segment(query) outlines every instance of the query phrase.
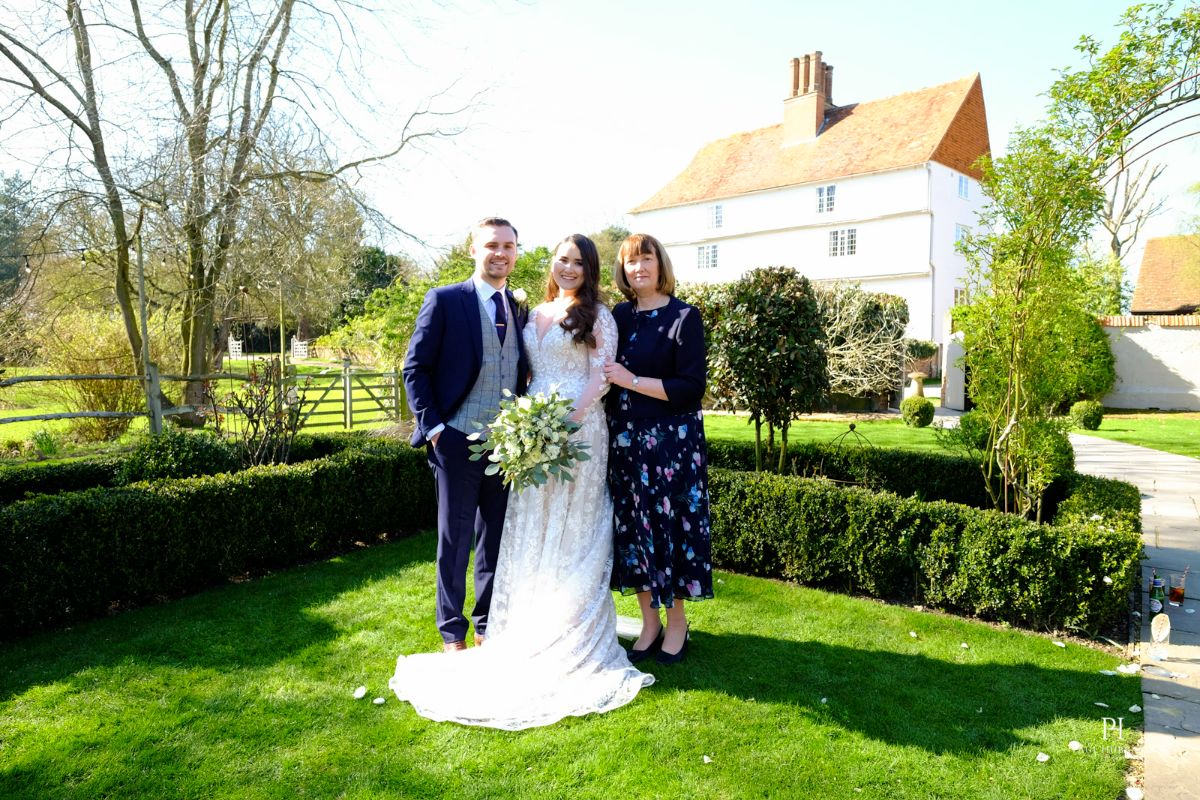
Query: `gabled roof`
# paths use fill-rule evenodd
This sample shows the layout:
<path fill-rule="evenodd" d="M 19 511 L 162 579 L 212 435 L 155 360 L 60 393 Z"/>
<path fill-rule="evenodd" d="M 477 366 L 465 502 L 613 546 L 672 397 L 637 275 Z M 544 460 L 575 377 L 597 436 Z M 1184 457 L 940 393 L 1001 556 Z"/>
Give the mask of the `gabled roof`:
<path fill-rule="evenodd" d="M 982 175 L 973 163 L 990 150 L 982 88 L 978 74 L 954 82 L 878 100 L 829 109 L 821 133 L 812 142 L 783 146 L 783 124 L 729 136 L 704 146 L 684 171 L 631 213 L 735 196 L 762 190 L 835 179 L 935 161 L 978 179 Z"/>
<path fill-rule="evenodd" d="M 1188 314 L 1200 309 L 1200 236 L 1171 236 L 1147 240 L 1130 310 L 1135 314 Z"/>

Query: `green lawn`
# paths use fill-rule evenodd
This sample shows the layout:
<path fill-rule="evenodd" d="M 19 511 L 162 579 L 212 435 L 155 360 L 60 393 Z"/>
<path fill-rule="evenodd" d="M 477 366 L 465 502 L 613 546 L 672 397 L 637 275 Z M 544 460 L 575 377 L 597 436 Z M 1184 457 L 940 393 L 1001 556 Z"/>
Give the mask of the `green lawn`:
<path fill-rule="evenodd" d="M 1116 656 L 1070 641 L 1061 649 L 1047 637 L 763 580 L 718 573 L 715 601 L 689 606 L 695 630 L 689 657 L 681 666 L 649 666 L 659 680 L 625 708 L 524 732 L 504 732 L 425 721 L 385 690 L 397 653 L 436 649 L 440 643 L 432 623 L 435 537 L 427 534 L 175 601 L 0 646 L 0 797 L 149 798 L 655 797 L 1072 798 L 1112 799 L 1124 787 L 1125 751 L 1140 736 L 1141 716 L 1126 710 L 1140 699 L 1139 678 L 1099 674 L 1118 665 Z M 1104 717 L 1124 717 L 1124 740 L 1104 739 Z M 350 697 L 360 683 L 371 689 L 364 701 Z M 634 614 L 633 598 L 620 599 L 620 613 Z"/>
<path fill-rule="evenodd" d="M 1107 408 L 1100 429 L 1096 431 L 1075 430 L 1074 432 L 1128 443 L 1200 459 L 1200 413 L 1190 412 L 1131 412 Z"/>
<path fill-rule="evenodd" d="M 886 419 L 854 420 L 855 430 L 874 447 L 947 452 L 936 440 L 934 427 L 918 428 L 907 428 L 899 416 Z M 846 422 L 800 418 L 789 427 L 789 444 L 804 442 L 828 443 L 849 430 L 849 417 Z M 704 420 L 705 435 L 709 438 L 734 439 L 753 442 L 755 434 L 754 426 L 744 414 L 733 415 L 706 413 Z M 843 440 L 848 446 L 854 445 L 857 439 L 851 434 Z M 766 429 L 764 425 L 763 434 L 765 444 Z M 776 443 L 779 436 L 776 431 Z"/>

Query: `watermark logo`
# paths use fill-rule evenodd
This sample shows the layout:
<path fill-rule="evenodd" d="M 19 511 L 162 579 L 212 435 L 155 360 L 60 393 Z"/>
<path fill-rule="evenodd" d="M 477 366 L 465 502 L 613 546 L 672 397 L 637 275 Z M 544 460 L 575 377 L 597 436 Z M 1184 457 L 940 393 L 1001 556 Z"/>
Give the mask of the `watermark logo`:
<path fill-rule="evenodd" d="M 1112 718 L 1105 716 L 1102 720 L 1102 735 L 1104 740 L 1108 740 L 1111 734 L 1115 733 L 1116 740 L 1123 740 L 1123 717 Z"/>

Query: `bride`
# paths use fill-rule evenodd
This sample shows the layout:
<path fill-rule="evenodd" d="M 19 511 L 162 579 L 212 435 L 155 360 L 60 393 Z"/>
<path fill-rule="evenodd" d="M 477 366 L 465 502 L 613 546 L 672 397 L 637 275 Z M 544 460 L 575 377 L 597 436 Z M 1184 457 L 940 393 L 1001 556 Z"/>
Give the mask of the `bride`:
<path fill-rule="evenodd" d="M 485 645 L 465 651 L 400 656 L 389 687 L 423 716 L 436 720 L 514 730 L 551 724 L 565 717 L 604 712 L 628 703 L 655 678 L 632 667 L 615 634 L 615 610 L 609 587 L 612 564 L 612 505 L 606 486 L 608 444 L 602 398 L 608 387 L 602 367 L 616 352 L 617 329 L 610 311 L 599 301 L 599 259 L 594 243 L 576 233 L 557 245 L 544 302 L 533 310 L 522 333 L 533 371 L 530 394 L 556 392 L 575 401 L 572 418 L 582 426 L 572 435 L 588 443 L 590 459 L 576 465 L 571 483 L 553 479 L 543 486 L 524 489 L 510 499 L 504 523 Z"/>

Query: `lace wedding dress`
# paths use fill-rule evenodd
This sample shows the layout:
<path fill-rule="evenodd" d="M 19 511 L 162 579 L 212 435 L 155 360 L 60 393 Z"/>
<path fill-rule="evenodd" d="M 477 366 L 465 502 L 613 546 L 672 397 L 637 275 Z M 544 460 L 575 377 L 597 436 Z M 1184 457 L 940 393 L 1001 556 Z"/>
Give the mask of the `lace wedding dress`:
<path fill-rule="evenodd" d="M 632 667 L 617 639 L 615 610 L 609 584 L 612 562 L 612 505 L 606 487 L 608 444 L 602 396 L 607 388 L 601 366 L 616 353 L 617 329 L 609 310 L 601 308 L 594 329 L 597 349 L 576 345 L 557 322 L 562 308 L 553 303 L 534 308 L 522 333 L 534 374 L 529 393 L 554 391 L 575 401 L 575 407 L 588 409 L 576 436 L 588 442 L 590 459 L 576 465 L 571 483 L 557 480 L 510 495 L 493 589 L 486 644 L 466 651 L 400 656 L 389 686 L 400 699 L 411 703 L 418 714 L 435 720 L 513 730 L 551 724 L 567 716 L 605 712 L 628 703 L 655 678 Z M 545 331 L 539 340 L 538 320 Z"/>

